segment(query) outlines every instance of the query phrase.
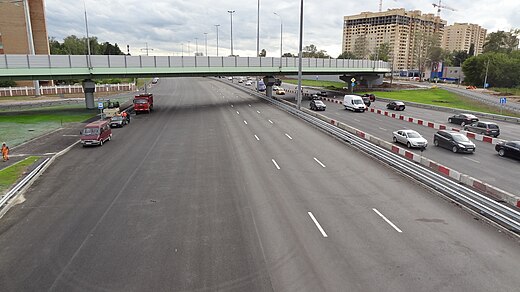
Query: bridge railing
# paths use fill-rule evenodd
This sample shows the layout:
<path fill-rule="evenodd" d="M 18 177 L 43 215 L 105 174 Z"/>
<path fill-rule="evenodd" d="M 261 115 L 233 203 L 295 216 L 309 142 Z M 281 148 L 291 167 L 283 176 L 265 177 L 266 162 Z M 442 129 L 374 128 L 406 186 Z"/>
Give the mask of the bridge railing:
<path fill-rule="evenodd" d="M 271 68 L 276 67 L 298 67 L 298 57 L 292 57 L 277 58 L 273 57 L 224 57 L 202 56 L 137 56 L 115 55 L 93 55 L 89 56 L 83 55 L 0 55 L 0 69 L 41 68 L 158 68 L 168 68 L 191 67 L 200 68 L 217 67 L 267 67 Z M 390 70 L 389 62 L 366 60 L 340 59 L 302 58 L 302 68 L 352 68 L 375 69 L 385 69 Z"/>

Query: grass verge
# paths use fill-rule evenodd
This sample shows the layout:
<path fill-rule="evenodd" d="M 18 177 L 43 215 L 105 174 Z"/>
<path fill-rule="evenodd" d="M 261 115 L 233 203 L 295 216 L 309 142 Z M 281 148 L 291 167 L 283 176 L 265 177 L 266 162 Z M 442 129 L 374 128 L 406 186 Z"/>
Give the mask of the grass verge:
<path fill-rule="evenodd" d="M 304 86 L 321 87 L 332 90 L 338 90 L 348 85 L 344 82 L 330 81 L 311 80 L 307 80 L 303 79 L 302 81 L 302 85 Z M 283 82 L 286 83 L 293 84 L 297 84 L 299 80 L 289 79 L 284 79 Z"/>
<path fill-rule="evenodd" d="M 35 156 L 29 156 L 23 160 L 1 170 L 0 171 L 0 193 L 3 193 L 19 179 L 27 170 L 33 163 L 37 161 L 41 157 Z"/>
<path fill-rule="evenodd" d="M 496 88 L 492 87 L 494 88 L 489 88 L 489 89 L 500 93 L 501 94 L 508 96 L 509 95 L 520 96 L 520 87 L 510 88 Z"/>

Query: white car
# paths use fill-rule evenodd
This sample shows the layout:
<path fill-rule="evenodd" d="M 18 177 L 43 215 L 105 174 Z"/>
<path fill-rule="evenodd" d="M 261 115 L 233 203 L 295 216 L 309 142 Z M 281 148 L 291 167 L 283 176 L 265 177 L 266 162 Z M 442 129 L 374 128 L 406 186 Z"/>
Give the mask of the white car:
<path fill-rule="evenodd" d="M 393 132 L 393 143 L 398 142 L 407 145 L 408 149 L 413 147 L 418 148 L 426 148 L 428 144 L 427 140 L 424 138 L 417 132 L 413 130 L 399 130 Z"/>
<path fill-rule="evenodd" d="M 252 84 L 252 82 L 250 81 L 246 81 L 245 84 L 247 86 L 251 86 Z"/>

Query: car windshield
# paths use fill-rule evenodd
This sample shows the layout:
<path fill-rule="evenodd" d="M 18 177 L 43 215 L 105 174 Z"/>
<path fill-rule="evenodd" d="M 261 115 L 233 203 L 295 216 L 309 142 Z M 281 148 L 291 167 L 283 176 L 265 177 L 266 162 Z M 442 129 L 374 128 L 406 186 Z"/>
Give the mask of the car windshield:
<path fill-rule="evenodd" d="M 325 104 L 321 101 L 316 101 L 315 103 L 316 105 L 320 105 L 321 106 Z"/>
<path fill-rule="evenodd" d="M 423 137 L 419 134 L 415 132 L 407 132 L 408 139 L 409 138 L 420 138 Z"/>
<path fill-rule="evenodd" d="M 354 101 L 353 99 L 353 104 L 363 104 L 363 101 L 361 100 L 355 99 Z"/>
<path fill-rule="evenodd" d="M 465 136 L 461 134 L 454 134 L 452 135 L 454 140 L 454 141 L 459 142 L 469 142 L 470 140 Z"/>
<path fill-rule="evenodd" d="M 83 135 L 95 135 L 99 134 L 99 128 L 85 128 L 83 131 Z"/>
<path fill-rule="evenodd" d="M 110 119 L 113 121 L 120 121 L 124 119 L 120 116 L 115 116 Z"/>
<path fill-rule="evenodd" d="M 134 100 L 134 103 L 139 104 L 143 104 L 147 103 L 147 100 L 143 99 L 138 99 Z"/>

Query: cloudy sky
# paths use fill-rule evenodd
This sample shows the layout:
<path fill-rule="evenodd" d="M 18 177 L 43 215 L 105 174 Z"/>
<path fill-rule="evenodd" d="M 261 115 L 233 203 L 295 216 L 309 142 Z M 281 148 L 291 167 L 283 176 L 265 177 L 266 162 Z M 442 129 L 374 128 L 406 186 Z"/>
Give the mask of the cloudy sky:
<path fill-rule="evenodd" d="M 141 49 L 148 45 L 152 50 L 149 55 L 181 55 L 181 51 L 188 56 L 188 48 L 192 56 L 198 47 L 199 52 L 205 53 L 205 36 L 207 36 L 207 45 L 208 55 L 216 55 L 216 24 L 220 24 L 219 31 L 219 55 L 230 55 L 230 14 L 226 11 L 233 10 L 237 11 L 233 14 L 233 39 L 234 53 L 243 56 L 256 56 L 256 46 L 257 0 L 155 0 L 151 1 L 129 0 L 84 0 L 88 15 L 89 33 L 100 40 L 118 44 L 125 51 L 128 44 L 132 55 L 146 54 Z M 357 14 L 364 11 L 376 12 L 379 8 L 379 0 L 354 1 L 350 0 L 304 0 L 304 45 L 313 44 L 335 57 L 341 53 L 342 29 L 343 16 Z M 451 7 L 457 11 L 443 10 L 440 16 L 450 24 L 457 22 L 466 22 L 479 24 L 490 32 L 520 27 L 520 0 L 443 0 L 442 4 Z M 299 23 L 299 0 L 260 0 L 260 49 L 265 48 L 268 56 L 278 56 L 280 51 L 280 20 L 283 20 L 283 52 L 297 53 L 298 47 Z M 60 40 L 69 35 L 85 36 L 84 10 L 83 1 L 45 0 L 49 36 Z M 432 4 L 439 0 L 383 0 L 383 11 L 392 8 L 404 8 L 408 10 L 420 10 L 424 13 L 437 13 Z M 279 17 L 272 12 L 278 13 Z"/>

